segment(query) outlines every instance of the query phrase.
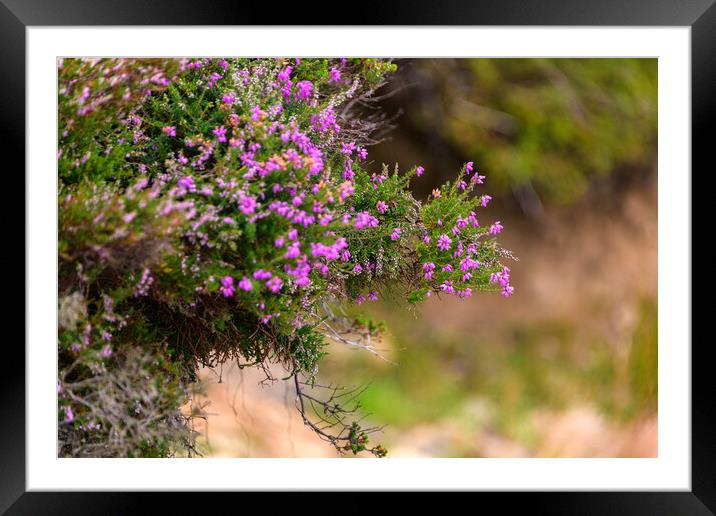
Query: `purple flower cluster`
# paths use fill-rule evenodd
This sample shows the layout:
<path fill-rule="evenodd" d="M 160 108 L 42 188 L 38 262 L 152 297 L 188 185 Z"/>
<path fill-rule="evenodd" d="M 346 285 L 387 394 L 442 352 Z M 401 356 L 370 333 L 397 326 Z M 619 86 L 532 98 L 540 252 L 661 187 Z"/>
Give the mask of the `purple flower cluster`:
<path fill-rule="evenodd" d="M 371 272 L 365 279 L 375 276 L 375 259 L 355 261 L 348 237 L 353 229 L 387 236 L 386 245 L 410 249 L 415 235 L 411 227 L 394 220 L 400 213 L 399 205 L 389 195 L 379 193 L 390 183 L 387 171 L 370 175 L 368 184 L 377 194 L 372 208 L 353 209 L 351 200 L 357 188 L 356 176 L 367 157 L 367 149 L 343 134 L 336 109 L 352 94 L 356 82 L 346 79 L 345 60 L 330 67 L 324 83 L 305 78 L 300 60 L 259 60 L 240 66 L 224 61 L 202 59 L 189 62 L 185 66 L 217 99 L 216 107 L 221 117 L 202 133 L 193 133 L 185 125 L 181 126 L 186 135 L 163 161 L 172 164 L 159 181 L 175 181 L 174 197 L 181 198 L 192 224 L 184 236 L 195 247 L 191 271 L 182 266 L 185 273 L 202 278 L 201 261 L 240 235 L 270 234 L 270 248 L 260 251 L 260 259 L 242 260 L 218 280 L 219 294 L 233 301 L 251 300 L 262 316 L 274 320 L 290 305 L 305 308 L 315 283 L 335 274 Z M 470 295 L 469 287 L 458 286 L 471 280 L 479 263 L 472 248 L 465 253 L 466 229 L 480 226 L 473 211 L 444 225 L 442 218 L 436 222 L 441 231 L 417 237 L 443 255 L 423 264 L 423 279 L 431 281 L 440 274 L 440 290 L 463 296 Z M 143 130 L 142 116 L 133 112 L 127 119 L 127 128 L 141 150 L 152 145 Z M 466 193 L 482 182 L 483 176 L 474 173 L 474 163 L 468 162 L 463 171 L 472 179 L 456 181 L 457 189 Z M 137 295 L 145 295 L 153 280 L 149 275 L 136 286 Z M 207 271 L 196 291 L 218 283 Z M 163 135 L 177 137 L 176 125 L 161 127 Z M 492 235 L 502 230 L 499 220 L 488 229 Z M 424 174 L 424 166 L 414 167 L 417 178 Z M 479 197 L 483 207 L 489 202 L 489 195 Z M 437 189 L 432 197 L 439 202 L 443 197 Z M 461 276 L 444 279 L 454 272 Z M 337 171 L 326 166 L 337 163 Z"/>
<path fill-rule="evenodd" d="M 443 234 L 439 236 L 437 244 L 437 248 L 442 251 L 447 251 L 445 250 L 451 249 L 450 248 L 452 241 L 448 235 L 447 234 Z"/>
<path fill-rule="evenodd" d="M 508 267 L 504 267 L 502 270 L 491 274 L 490 279 L 491 283 L 499 284 L 503 288 L 501 293 L 504 297 L 508 297 L 514 293 L 514 287 L 510 285 L 510 270 Z"/>
<path fill-rule="evenodd" d="M 313 95 L 314 87 L 312 83 L 308 80 L 304 80 L 296 83 L 296 96 L 297 98 L 305 101 L 309 101 Z"/>
<path fill-rule="evenodd" d="M 221 285 L 220 290 L 223 296 L 229 298 L 233 296 L 235 292 L 234 283 L 234 279 L 230 276 L 224 276 L 220 281 Z"/>
<path fill-rule="evenodd" d="M 134 291 L 134 296 L 139 297 L 146 296 L 148 293 L 150 288 L 153 284 L 154 280 L 149 269 L 145 268 L 139 281 L 136 285 Z"/>

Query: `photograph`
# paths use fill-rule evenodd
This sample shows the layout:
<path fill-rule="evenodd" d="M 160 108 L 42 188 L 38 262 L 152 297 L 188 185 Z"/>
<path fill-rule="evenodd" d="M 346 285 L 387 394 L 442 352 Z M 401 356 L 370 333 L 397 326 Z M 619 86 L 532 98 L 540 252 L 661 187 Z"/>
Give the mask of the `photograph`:
<path fill-rule="evenodd" d="M 659 452 L 659 170 L 659 59 L 655 57 L 238 57 L 234 56 L 104 57 L 56 57 L 57 277 L 56 458 L 365 458 L 659 458 Z"/>

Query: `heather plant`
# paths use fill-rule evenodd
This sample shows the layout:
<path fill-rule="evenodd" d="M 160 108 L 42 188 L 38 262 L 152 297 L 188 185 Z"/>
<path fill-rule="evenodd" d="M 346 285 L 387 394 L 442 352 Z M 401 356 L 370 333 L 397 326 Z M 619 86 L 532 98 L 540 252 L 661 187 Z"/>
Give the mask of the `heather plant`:
<path fill-rule="evenodd" d="M 362 316 L 349 316 L 345 306 L 376 300 L 390 289 L 414 304 L 432 295 L 471 296 L 478 291 L 514 292 L 504 260 L 511 257 L 494 238 L 503 230 L 499 221 L 481 225 L 477 214 L 491 199 L 479 189 L 485 178 L 468 161 L 454 178 L 421 203 L 410 194 L 410 182 L 429 172 L 420 167 L 371 170 L 366 151 L 385 122 L 380 114 L 367 114 L 363 109 L 396 67 L 390 61 L 377 59 L 254 59 L 70 60 L 59 64 L 59 395 L 60 454 L 74 456 L 164 456 L 196 452 L 191 418 L 202 417 L 200 406 L 184 414 L 199 367 L 234 361 L 241 367 L 261 367 L 273 381 L 269 364 L 280 363 L 296 387 L 296 405 L 305 423 L 340 452 L 386 454 L 384 447 L 370 444 L 369 434 L 378 429 L 361 427 L 355 391 L 323 387 L 316 381 L 319 362 L 331 340 L 373 352 L 383 326 Z"/>

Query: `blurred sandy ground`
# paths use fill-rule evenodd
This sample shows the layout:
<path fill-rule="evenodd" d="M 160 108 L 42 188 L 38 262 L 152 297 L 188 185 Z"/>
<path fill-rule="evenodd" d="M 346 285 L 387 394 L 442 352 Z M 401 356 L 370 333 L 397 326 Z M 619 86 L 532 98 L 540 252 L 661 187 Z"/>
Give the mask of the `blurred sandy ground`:
<path fill-rule="evenodd" d="M 477 396 L 464 403 L 464 416 L 416 426 L 398 435 L 389 426 L 384 432 L 392 443 L 389 457 L 444 457 L 457 456 L 450 451 L 455 447 L 472 452 L 460 454 L 469 457 L 656 457 L 658 429 L 656 414 L 623 426 L 610 423 L 591 406 L 575 407 L 562 412 L 540 411 L 534 415 L 534 424 L 544 428 L 541 445 L 536 451 L 521 443 L 489 430 L 476 431 L 469 418 L 484 418 L 485 406 Z M 209 415 L 207 423 L 197 423 L 197 430 L 201 432 L 200 446 L 207 457 L 337 457 L 335 451 L 305 427 L 293 405 L 294 393 L 290 382 L 281 382 L 265 387 L 260 386 L 261 374 L 254 370 L 239 371 L 234 368 L 224 372 L 223 382 L 219 384 L 213 372 L 205 372 Z M 374 440 L 384 442 L 383 435 L 377 435 Z"/>
<path fill-rule="evenodd" d="M 204 409 L 208 416 L 205 423 L 199 420 L 195 428 L 203 434 L 199 441 L 200 447 L 206 456 L 217 457 L 336 457 L 331 446 L 318 439 L 314 433 L 305 427 L 294 405 L 295 393 L 292 382 L 280 381 L 265 384 L 263 372 L 252 368 L 241 370 L 235 366 L 224 365 L 223 370 L 202 369 L 202 377 L 205 394 L 198 397 L 200 402 L 209 403 Z M 275 377 L 279 377 L 283 374 L 280 368 L 274 368 Z"/>
<path fill-rule="evenodd" d="M 519 293 L 508 300 L 496 295 L 479 295 L 470 301 L 432 299 L 420 309 L 419 317 L 387 304 L 374 309 L 385 316 L 392 332 L 381 345 L 389 359 L 402 356 L 394 350 L 396 337 L 408 342 L 405 358 L 420 354 L 423 344 L 456 340 L 463 347 L 511 346 L 505 337 L 513 328 L 548 325 L 555 321 L 571 321 L 578 329 L 568 342 L 566 369 L 589 360 L 591 352 L 613 355 L 616 369 L 607 392 L 617 406 L 630 400 L 627 366 L 633 337 L 639 323 L 638 302 L 645 297 L 657 299 L 657 235 L 656 174 L 650 183 L 621 195 L 614 206 L 600 202 L 599 207 L 546 213 L 540 231 L 506 212 L 493 214 L 504 222 L 503 244 L 523 259 L 513 265 L 513 281 Z M 657 410 L 639 408 L 625 420 L 607 415 L 590 389 L 571 385 L 551 370 L 544 370 L 555 391 L 570 390 L 568 407 L 538 406 L 528 410 L 508 432 L 497 423 L 503 406 L 516 401 L 490 398 L 479 391 L 462 393 L 457 408 L 444 416 L 404 425 L 390 425 L 373 440 L 387 445 L 390 457 L 651 457 L 657 454 Z M 210 415 L 203 442 L 210 456 L 235 457 L 336 457 L 334 450 L 304 427 L 294 407 L 294 387 L 288 382 L 261 385 L 262 373 L 225 366 L 223 371 L 204 371 Z M 391 366 L 366 353 L 332 344 L 321 370 L 326 381 L 372 382 L 371 375 L 392 375 Z M 446 358 L 444 363 L 422 372 L 426 375 L 445 375 L 435 381 L 447 383 L 471 373 L 470 355 Z M 498 359 L 493 365 L 499 382 L 513 381 L 521 369 Z M 558 348 L 543 339 L 531 351 L 538 360 L 550 360 Z M 581 339 L 597 335 L 600 348 L 582 346 Z M 400 403 L 409 402 L 412 392 L 407 385 L 399 394 Z M 374 414 L 370 422 L 382 424 L 380 414 Z M 524 393 L 509 394 L 519 399 Z"/>
<path fill-rule="evenodd" d="M 657 453 L 657 415 L 622 426 L 611 423 L 590 406 L 571 408 L 562 412 L 545 411 L 534 414 L 534 424 L 544 428 L 541 446 L 536 450 L 489 430 L 476 431 L 469 419 L 484 417 L 484 406 L 478 396 L 464 403 L 465 416 L 416 426 L 398 434 L 389 427 L 383 432 L 391 444 L 389 457 L 447 457 L 456 456 L 479 457 L 655 457 Z M 239 371 L 235 368 L 224 372 L 223 383 L 218 383 L 212 371 L 204 375 L 208 383 L 207 398 L 211 403 L 206 409 L 210 415 L 206 424 L 198 423 L 197 428 L 203 435 L 200 440 L 201 449 L 207 457 L 302 457 L 307 458 L 338 457 L 332 447 L 320 440 L 304 426 L 293 404 L 293 391 L 290 382 L 281 382 L 265 387 L 260 387 L 261 375 L 255 370 Z M 451 451 L 455 448 L 471 451 L 457 456 Z M 377 435 L 375 441 L 385 442 L 384 435 Z"/>

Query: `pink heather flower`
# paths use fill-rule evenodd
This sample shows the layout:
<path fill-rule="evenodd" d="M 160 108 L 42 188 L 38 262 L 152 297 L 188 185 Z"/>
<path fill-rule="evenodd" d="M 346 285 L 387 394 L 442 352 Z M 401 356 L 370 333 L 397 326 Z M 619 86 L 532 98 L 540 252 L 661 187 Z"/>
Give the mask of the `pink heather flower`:
<path fill-rule="evenodd" d="M 307 277 L 309 276 L 302 276 L 297 278 L 294 282 L 297 286 L 305 286 L 309 285 L 312 281 Z"/>
<path fill-rule="evenodd" d="M 145 268 L 139 282 L 135 287 L 134 296 L 139 297 L 147 295 L 152 284 L 153 284 L 154 280 L 149 269 Z M 92 328 L 88 325 L 88 331 Z M 89 344 L 88 340 L 85 344 Z"/>
<path fill-rule="evenodd" d="M 464 191 L 467 187 L 467 183 L 463 180 L 460 180 L 458 184 L 458 188 Z"/>
<path fill-rule="evenodd" d="M 340 198 L 342 202 L 348 197 L 353 194 L 355 190 L 352 181 L 345 181 L 339 186 Z"/>
<path fill-rule="evenodd" d="M 356 147 L 354 142 L 350 142 L 348 143 L 341 143 L 341 153 L 347 156 L 353 155 L 352 154 Z"/>
<path fill-rule="evenodd" d="M 179 180 L 177 184 L 188 191 L 193 192 L 196 190 L 195 184 L 193 178 L 190 176 L 186 176 Z"/>
<path fill-rule="evenodd" d="M 209 77 L 207 82 L 209 88 L 213 88 L 214 84 L 223 77 L 218 73 L 214 72 Z"/>
<path fill-rule="evenodd" d="M 341 72 L 336 67 L 332 67 L 329 73 L 330 73 L 330 78 L 329 82 L 332 83 L 336 83 L 340 81 L 341 77 Z"/>
<path fill-rule="evenodd" d="M 438 240 L 437 247 L 439 250 L 444 251 L 449 249 L 452 241 L 447 234 L 441 234 Z"/>
<path fill-rule="evenodd" d="M 113 352 L 111 346 L 107 345 L 104 345 L 100 352 L 100 356 L 103 358 L 108 358 L 113 355 L 112 354 Z"/>
<path fill-rule="evenodd" d="M 452 272 L 452 266 L 449 264 L 447 264 L 443 266 L 441 270 L 443 272 Z"/>
<path fill-rule="evenodd" d="M 284 256 L 287 259 L 291 259 L 296 258 L 301 255 L 300 254 L 300 244 L 299 242 L 295 242 L 289 246 L 287 251 Z"/>
<path fill-rule="evenodd" d="M 240 208 L 241 212 L 247 215 L 253 214 L 255 210 L 256 205 L 256 201 L 254 197 L 250 196 L 244 196 L 240 201 Z"/>
<path fill-rule="evenodd" d="M 296 86 L 297 89 L 296 94 L 297 98 L 304 100 L 308 100 L 311 98 L 313 91 L 313 84 L 309 80 L 304 80 L 297 83 Z"/>
<path fill-rule="evenodd" d="M 451 294 L 455 293 L 452 281 L 448 280 L 446 280 L 440 285 L 440 289 L 445 292 Z"/>
<path fill-rule="evenodd" d="M 508 287 L 510 282 L 510 270 L 508 267 L 504 267 L 502 271 L 496 272 L 491 274 L 490 278 L 490 282 L 494 283 L 498 283 L 504 287 Z"/>
<path fill-rule="evenodd" d="M 484 208 L 485 207 L 488 205 L 492 198 L 490 195 L 483 195 L 480 199 L 481 204 Z"/>
<path fill-rule="evenodd" d="M 504 287 L 501 293 L 502 296 L 507 297 L 511 296 L 514 292 L 514 287 L 508 285 Z"/>
<path fill-rule="evenodd" d="M 418 166 L 415 172 L 417 177 L 420 177 L 424 172 L 424 167 L 422 166 Z"/>
<path fill-rule="evenodd" d="M 252 283 L 248 277 L 244 276 L 240 281 L 237 286 L 242 290 L 247 291 L 247 292 L 252 290 Z"/>
<path fill-rule="evenodd" d="M 235 102 L 236 96 L 234 92 L 230 92 L 222 96 L 222 102 L 226 104 L 232 104 Z"/>
<path fill-rule="evenodd" d="M 275 247 L 280 248 L 284 246 L 285 244 L 285 239 L 284 237 L 280 237 L 276 239 L 275 239 L 274 243 Z"/>
<path fill-rule="evenodd" d="M 471 269 L 475 269 L 479 267 L 481 263 L 477 260 L 468 257 L 461 260 L 460 263 L 461 271 L 466 272 Z"/>
<path fill-rule="evenodd" d="M 216 127 L 212 132 L 219 142 L 225 142 L 227 141 L 226 136 L 227 131 L 225 127 L 222 125 L 223 126 Z"/>
<path fill-rule="evenodd" d="M 381 175 L 373 174 L 371 178 L 372 180 L 374 189 L 376 189 L 377 188 L 379 184 L 383 184 L 383 182 L 389 177 L 386 175 Z"/>
<path fill-rule="evenodd" d="M 133 186 L 132 188 L 137 191 L 142 190 L 147 187 L 149 182 L 148 178 L 142 178 L 136 182 Z"/>
<path fill-rule="evenodd" d="M 298 237 L 298 231 L 295 229 L 290 229 L 287 235 L 289 240 L 296 240 Z"/>
<path fill-rule="evenodd" d="M 376 227 L 379 223 L 378 219 L 372 216 L 367 212 L 363 211 L 356 214 L 355 225 L 356 229 L 362 229 L 366 227 Z"/>
<path fill-rule="evenodd" d="M 228 298 L 234 295 L 235 289 L 233 285 L 235 280 L 230 276 L 224 276 L 220 281 L 221 285 L 220 290 L 223 295 Z"/>
<path fill-rule="evenodd" d="M 280 81 L 284 82 L 288 80 L 289 79 L 292 72 L 293 68 L 292 66 L 286 66 L 282 71 L 278 73 L 277 77 Z"/>
<path fill-rule="evenodd" d="M 336 115 L 334 109 L 330 106 L 322 112 L 316 115 L 313 115 L 311 119 L 311 124 L 313 129 L 319 132 L 325 132 L 331 129 L 336 133 L 340 133 L 340 127 L 336 121 Z"/>
<path fill-rule="evenodd" d="M 176 127 L 174 126 L 166 126 L 162 128 L 162 132 L 166 135 L 172 137 L 176 137 Z"/>
<path fill-rule="evenodd" d="M 501 225 L 500 221 L 496 221 L 489 229 L 489 234 L 493 235 L 497 235 L 499 233 L 503 230 L 503 226 Z"/>
<path fill-rule="evenodd" d="M 364 302 L 365 302 L 365 298 L 362 294 L 358 294 L 356 300 L 356 304 L 360 305 L 361 304 Z"/>
<path fill-rule="evenodd" d="M 264 280 L 269 279 L 272 277 L 272 273 L 268 271 L 266 271 L 262 269 L 259 269 L 255 271 L 253 275 L 254 279 L 260 280 Z"/>
<path fill-rule="evenodd" d="M 355 264 L 353 271 L 354 274 L 358 274 L 362 272 L 363 271 L 363 267 L 359 264 Z"/>
<path fill-rule="evenodd" d="M 428 262 L 423 264 L 423 271 L 425 272 L 424 277 L 427 280 L 431 280 L 433 275 L 433 271 L 435 270 L 435 264 L 431 262 Z"/>
<path fill-rule="evenodd" d="M 391 240 L 394 241 L 398 240 L 400 238 L 401 234 L 401 229 L 399 228 L 394 228 L 390 236 Z"/>
<path fill-rule="evenodd" d="M 379 293 L 377 291 L 373 291 L 368 294 L 368 300 L 373 301 L 377 301 Z"/>
<path fill-rule="evenodd" d="M 64 422 L 67 423 L 71 423 L 74 419 L 74 415 L 71 407 L 70 406 L 66 406 L 64 407 L 65 415 Z"/>
<path fill-rule="evenodd" d="M 278 277 L 274 277 L 267 281 L 266 284 L 267 288 L 268 287 L 270 291 L 274 293 L 278 293 L 281 289 L 283 285 L 283 281 Z"/>
<path fill-rule="evenodd" d="M 385 202 L 381 201 L 378 201 L 376 208 L 381 214 L 383 214 L 387 211 L 388 207 L 388 206 Z"/>
<path fill-rule="evenodd" d="M 476 173 L 471 179 L 471 183 L 474 184 L 483 184 L 485 179 L 485 176 L 481 175 L 478 174 L 480 173 Z"/>
<path fill-rule="evenodd" d="M 423 242 L 426 244 L 429 244 L 431 240 L 431 239 L 429 235 L 425 235 L 423 238 Z"/>
<path fill-rule="evenodd" d="M 263 119 L 266 113 L 257 106 L 255 106 L 250 109 L 251 115 L 251 120 L 254 121 L 259 121 Z"/>
<path fill-rule="evenodd" d="M 465 165 L 465 170 L 468 175 L 473 171 L 474 162 L 473 164 L 472 160 Z"/>

